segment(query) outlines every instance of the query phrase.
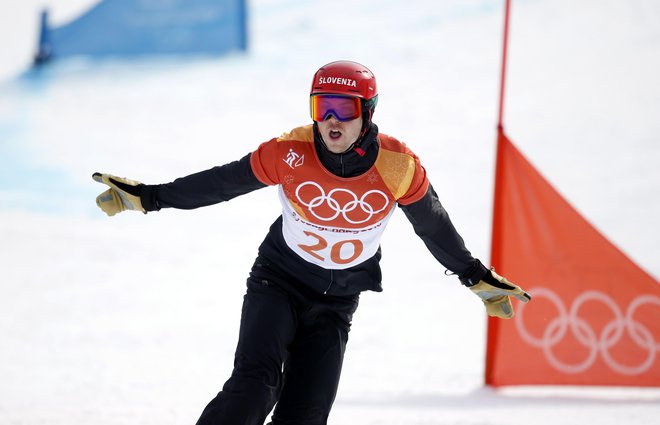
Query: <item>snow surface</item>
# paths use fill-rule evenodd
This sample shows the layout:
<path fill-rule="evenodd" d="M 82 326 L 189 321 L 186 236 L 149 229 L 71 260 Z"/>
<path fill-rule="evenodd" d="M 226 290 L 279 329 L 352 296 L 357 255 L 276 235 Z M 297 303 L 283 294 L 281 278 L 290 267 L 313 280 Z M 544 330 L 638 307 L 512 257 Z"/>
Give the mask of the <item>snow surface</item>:
<path fill-rule="evenodd" d="M 250 53 L 221 59 L 206 58 L 62 63 L 38 73 L 26 73 L 36 40 L 39 1 L 0 1 L 0 395 L 0 424 L 191 424 L 230 374 L 245 280 L 259 243 L 279 212 L 276 191 L 269 187 L 226 204 L 193 211 L 164 211 L 146 216 L 129 212 L 110 219 L 97 210 L 93 199 L 104 188 L 90 179 L 93 171 L 109 172 L 154 184 L 242 157 L 262 142 L 309 120 L 307 98 L 311 74 L 322 64 L 342 57 L 366 63 L 378 76 L 380 99 L 375 119 L 382 131 L 404 140 L 422 159 L 441 198 L 472 252 L 488 263 L 503 0 L 332 1 L 250 0 Z M 660 166 L 660 3 L 654 0 L 513 0 L 505 126 L 511 138 L 561 193 L 609 238 L 656 278 L 660 275 Z M 365 293 L 354 320 L 341 385 L 330 423 L 389 424 L 653 424 L 660 418 L 660 389 L 511 387 L 495 390 L 482 386 L 486 318 L 480 303 L 433 260 L 401 214 L 396 212 L 382 241 L 385 293 Z M 96 2 L 88 0 L 50 0 L 54 24 L 62 24 Z"/>

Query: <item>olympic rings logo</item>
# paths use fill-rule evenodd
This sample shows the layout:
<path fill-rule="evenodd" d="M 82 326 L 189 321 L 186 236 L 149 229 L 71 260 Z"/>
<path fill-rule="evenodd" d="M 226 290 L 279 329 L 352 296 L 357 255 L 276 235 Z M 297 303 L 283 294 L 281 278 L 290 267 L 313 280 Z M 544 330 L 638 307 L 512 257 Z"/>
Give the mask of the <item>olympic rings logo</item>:
<path fill-rule="evenodd" d="M 370 190 L 364 193 L 360 198 L 353 192 L 347 189 L 341 188 L 335 188 L 326 194 L 323 188 L 318 184 L 311 181 L 307 181 L 298 186 L 295 193 L 296 197 L 309 211 L 316 218 L 323 221 L 331 221 L 337 218 L 340 214 L 348 223 L 355 224 L 360 224 L 368 221 L 375 215 L 385 210 L 389 204 L 389 200 L 386 194 L 379 190 Z M 313 186 L 319 194 L 309 199 L 305 196 L 301 196 L 301 190 L 308 186 Z M 370 197 L 382 198 L 382 206 L 375 207 L 366 200 Z M 347 194 L 349 200 L 342 206 L 339 200 L 335 199 L 336 195 L 342 193 Z M 330 214 L 323 214 L 318 210 L 325 205 L 332 213 Z M 354 212 L 358 207 L 361 210 L 349 217 L 349 213 Z M 305 197 L 308 201 L 302 199 Z M 376 205 L 380 205 L 379 201 Z"/>
<path fill-rule="evenodd" d="M 651 304 L 660 307 L 660 297 L 653 295 L 640 295 L 629 304 L 624 314 L 611 297 L 600 291 L 586 291 L 578 296 L 568 310 L 557 294 L 546 288 L 535 288 L 529 292 L 537 299 L 544 296 L 555 306 L 559 314 L 556 318 L 549 322 L 541 337 L 532 336 L 524 324 L 524 316 L 525 304 L 520 304 L 515 321 L 516 328 L 524 341 L 531 345 L 542 349 L 546 359 L 556 370 L 569 374 L 577 374 L 589 369 L 594 363 L 599 354 L 605 363 L 614 371 L 623 375 L 634 376 L 648 371 L 653 365 L 657 354 L 660 350 L 660 343 L 656 342 L 655 337 L 648 328 L 634 318 L 636 310 L 642 305 Z M 636 345 L 648 352 L 640 364 L 633 366 L 621 364 L 612 357 L 609 350 L 620 341 L 625 331 Z M 579 343 L 588 349 L 588 354 L 584 360 L 575 364 L 569 364 L 558 359 L 552 350 L 565 336 L 569 330 Z M 585 319 L 579 317 L 580 310 L 584 303 L 589 301 L 602 303 L 613 313 L 613 319 L 605 325 L 598 336 Z"/>

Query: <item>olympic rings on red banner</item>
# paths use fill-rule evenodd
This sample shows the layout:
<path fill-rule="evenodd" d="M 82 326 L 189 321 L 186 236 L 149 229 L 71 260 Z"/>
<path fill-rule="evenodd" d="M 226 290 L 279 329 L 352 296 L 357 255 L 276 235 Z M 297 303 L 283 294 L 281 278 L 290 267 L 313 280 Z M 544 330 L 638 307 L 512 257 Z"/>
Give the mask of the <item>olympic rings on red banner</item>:
<path fill-rule="evenodd" d="M 569 311 L 558 295 L 546 288 L 534 288 L 529 291 L 536 298 L 545 297 L 555 306 L 558 315 L 548 323 L 540 337 L 532 335 L 525 326 L 525 304 L 520 304 L 517 309 L 515 324 L 519 334 L 526 343 L 542 349 L 546 359 L 554 369 L 567 374 L 576 374 L 588 370 L 594 363 L 599 355 L 608 367 L 619 374 L 631 376 L 647 372 L 653 365 L 660 347 L 659 335 L 655 335 L 643 324 L 635 320 L 634 316 L 637 309 L 642 305 L 651 304 L 660 308 L 660 297 L 653 295 L 640 295 L 629 304 L 624 314 L 614 300 L 608 295 L 599 291 L 585 291 L 575 298 Z M 613 358 L 609 350 L 621 341 L 625 331 L 633 342 L 648 353 L 640 364 L 632 366 L 622 364 Z M 570 332 L 579 344 L 587 348 L 588 353 L 583 361 L 572 364 L 561 361 L 553 352 L 553 348 Z M 600 302 L 611 311 L 613 318 L 602 329 L 598 335 L 588 322 L 588 318 L 579 316 L 580 310 L 585 302 Z"/>

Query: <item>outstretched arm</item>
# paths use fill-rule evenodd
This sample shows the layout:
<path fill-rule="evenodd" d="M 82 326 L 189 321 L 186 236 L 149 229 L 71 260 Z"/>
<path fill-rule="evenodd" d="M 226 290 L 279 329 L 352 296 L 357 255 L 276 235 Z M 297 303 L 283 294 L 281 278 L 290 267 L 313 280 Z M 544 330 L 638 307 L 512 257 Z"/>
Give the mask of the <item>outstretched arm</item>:
<path fill-rule="evenodd" d="M 489 315 L 507 319 L 513 317 L 514 313 L 509 297 L 513 296 L 524 302 L 531 300 L 531 296 L 516 285 L 486 267 L 468 251 L 461 236 L 457 232 L 430 183 L 427 192 L 419 201 L 406 205 L 401 205 L 402 209 L 414 228 L 416 233 L 424 242 L 435 258 L 449 270 L 458 276 L 462 284 L 466 286 L 482 300 Z"/>
<path fill-rule="evenodd" d="M 217 166 L 210 169 L 177 179 L 170 183 L 157 185 L 145 185 L 141 194 L 141 198 L 146 210 L 151 211 L 169 207 L 181 209 L 192 209 L 223 202 L 266 186 L 257 179 L 250 165 L 250 153 L 241 159 L 221 166 Z"/>
<path fill-rule="evenodd" d="M 455 228 L 447 212 L 440 202 L 433 187 L 429 184 L 426 194 L 419 200 L 411 204 L 399 206 L 412 224 L 416 234 L 421 238 L 434 257 L 447 269 L 457 275 L 464 284 L 471 282 L 477 282 L 489 271 L 478 260 L 474 258 L 466 247 L 462 238 Z"/>
<path fill-rule="evenodd" d="M 171 183 L 154 185 L 148 185 L 106 174 L 94 173 L 94 179 L 99 182 L 107 184 L 111 188 L 97 198 L 97 203 L 101 209 L 109 215 L 113 215 L 124 210 L 155 211 L 165 208 L 192 209 L 210 205 L 229 200 L 235 197 L 266 186 L 257 179 L 250 165 L 250 153 L 240 160 L 177 179 Z"/>

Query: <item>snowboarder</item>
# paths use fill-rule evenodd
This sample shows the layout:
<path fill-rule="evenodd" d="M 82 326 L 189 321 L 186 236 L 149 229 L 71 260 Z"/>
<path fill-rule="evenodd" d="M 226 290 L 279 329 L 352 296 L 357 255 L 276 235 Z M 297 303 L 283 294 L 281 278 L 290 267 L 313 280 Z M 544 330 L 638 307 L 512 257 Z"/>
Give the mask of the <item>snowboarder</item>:
<path fill-rule="evenodd" d="M 240 160 L 177 179 L 167 184 L 149 185 L 107 174 L 95 173 L 94 179 L 111 187 L 97 198 L 97 205 L 110 216 L 125 210 L 149 212 L 167 208 L 191 209 L 216 204 L 270 185 L 278 185 L 282 214 L 275 220 L 261 246 L 248 278 L 233 372 L 218 394 L 203 411 L 197 424 L 263 424 L 273 407 L 272 424 L 325 424 L 336 395 L 349 330 L 361 291 L 381 291 L 380 238 L 396 206 L 400 207 L 434 257 L 482 300 L 489 315 L 504 318 L 513 317 L 511 295 L 526 303 L 531 297 L 519 287 L 487 268 L 468 251 L 433 189 L 418 158 L 404 143 L 380 132 L 372 120 L 378 98 L 376 79 L 369 69 L 355 62 L 337 61 L 323 66 L 314 74 L 310 95 L 311 124 L 300 127 L 264 143 Z"/>

